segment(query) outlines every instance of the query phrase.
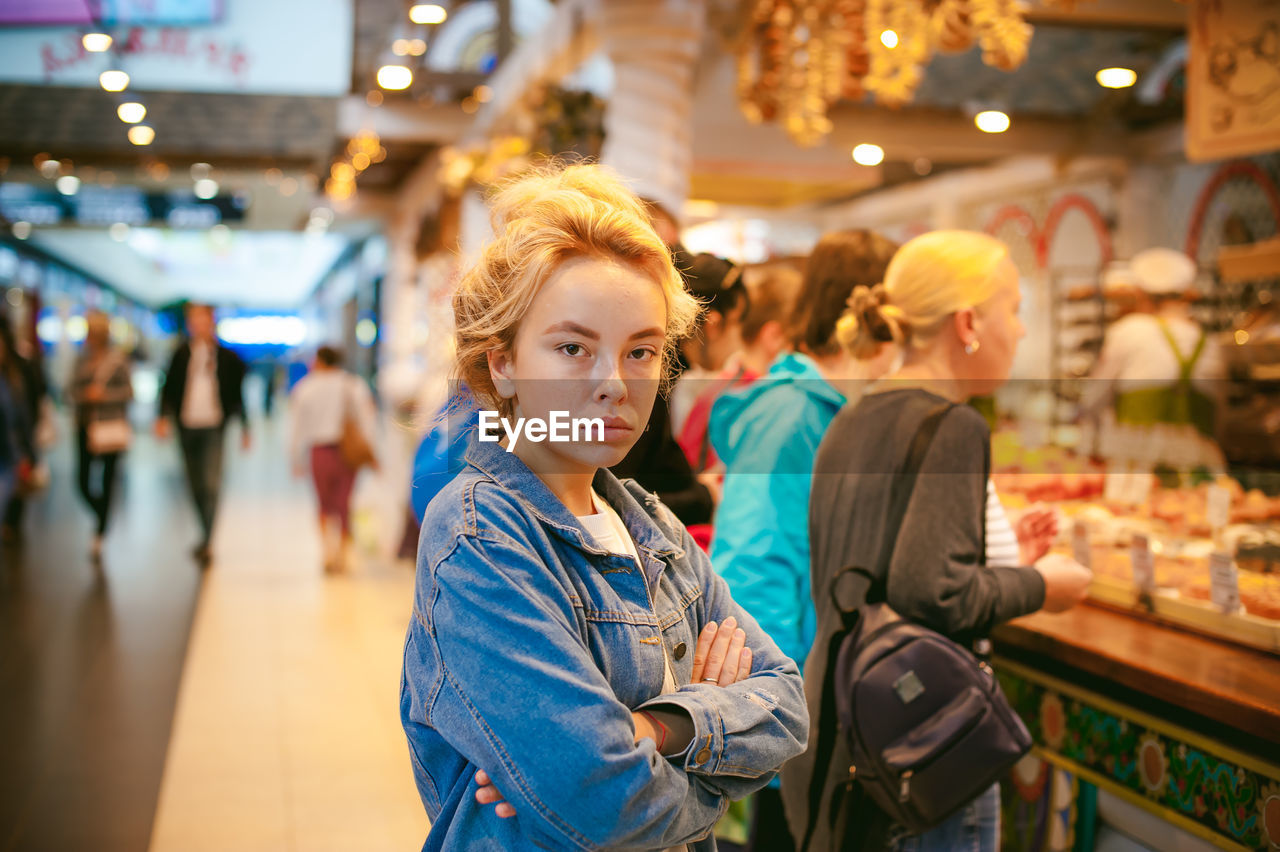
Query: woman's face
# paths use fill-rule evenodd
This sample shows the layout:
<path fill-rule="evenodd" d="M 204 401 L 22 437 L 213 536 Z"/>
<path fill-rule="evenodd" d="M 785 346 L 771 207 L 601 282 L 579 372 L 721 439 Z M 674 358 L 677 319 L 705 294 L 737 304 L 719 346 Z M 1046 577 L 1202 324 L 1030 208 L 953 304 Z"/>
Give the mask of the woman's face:
<path fill-rule="evenodd" d="M 978 351 L 964 359 L 968 380 L 972 385 L 974 394 L 989 393 L 1004 384 L 1009 378 L 1018 343 L 1027 333 L 1019 317 L 1021 298 L 1018 273 L 1012 262 L 1005 259 L 995 273 L 999 281 L 996 294 L 975 312 L 974 329 L 979 347 Z"/>
<path fill-rule="evenodd" d="M 605 423 L 604 440 L 581 440 L 574 442 L 533 442 L 521 435 L 513 452 L 537 472 L 586 473 L 619 463 L 646 428 L 661 376 L 667 310 L 661 285 L 632 267 L 597 259 L 577 258 L 564 263 L 546 282 L 521 321 L 510 352 L 490 352 L 490 372 L 500 394 L 514 400 L 516 417 L 537 418 L 550 422 L 552 411 L 567 411 L 570 418 L 601 418 Z"/>

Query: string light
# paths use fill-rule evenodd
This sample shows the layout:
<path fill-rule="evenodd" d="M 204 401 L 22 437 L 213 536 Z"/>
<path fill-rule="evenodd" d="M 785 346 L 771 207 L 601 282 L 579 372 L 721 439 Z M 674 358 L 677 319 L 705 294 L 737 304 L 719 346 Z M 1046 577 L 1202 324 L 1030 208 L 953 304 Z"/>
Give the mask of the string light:
<path fill-rule="evenodd" d="M 136 102 L 126 102 L 119 105 L 117 109 L 117 114 L 121 121 L 130 124 L 135 124 L 141 122 L 146 116 L 146 108 L 143 104 Z"/>
<path fill-rule="evenodd" d="M 408 88 L 413 82 L 413 73 L 408 67 L 399 65 L 384 65 L 377 71 L 377 81 L 379 86 L 388 90 L 402 90 Z"/>
<path fill-rule="evenodd" d="M 974 120 L 977 127 L 985 133 L 1003 133 L 1010 127 L 1010 117 L 1000 110 L 987 110 L 978 113 Z"/>
<path fill-rule="evenodd" d="M 1131 69 L 1120 67 L 1112 67 L 1099 70 L 1096 75 L 1097 82 L 1105 88 L 1118 89 L 1132 87 L 1136 82 L 1137 77 L 1136 72 Z"/>
<path fill-rule="evenodd" d="M 112 36 L 108 34 L 99 32 L 86 33 L 82 37 L 82 44 L 85 50 L 92 53 L 100 53 L 109 50 L 113 42 Z"/>
<path fill-rule="evenodd" d="M 154 129 L 147 125 L 138 124 L 131 127 L 128 132 L 129 141 L 133 144 L 139 146 L 145 146 L 149 145 L 154 141 L 155 133 Z"/>
<path fill-rule="evenodd" d="M 880 164 L 884 158 L 884 150 L 879 146 L 868 143 L 858 144 L 853 150 L 852 155 L 854 161 L 863 166 L 874 166 Z"/>
<path fill-rule="evenodd" d="M 113 69 L 102 72 L 99 77 L 100 84 L 103 89 L 110 92 L 118 92 L 123 91 L 128 87 L 130 80 L 129 75 L 125 72 L 117 69 Z"/>

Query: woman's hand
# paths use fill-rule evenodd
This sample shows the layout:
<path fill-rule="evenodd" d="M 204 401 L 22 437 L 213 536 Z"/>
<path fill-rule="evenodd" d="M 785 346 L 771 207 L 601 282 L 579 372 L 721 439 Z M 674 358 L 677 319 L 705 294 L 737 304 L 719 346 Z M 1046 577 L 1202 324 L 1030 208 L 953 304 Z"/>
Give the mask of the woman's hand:
<path fill-rule="evenodd" d="M 1059 526 L 1057 513 L 1052 508 L 1033 507 L 1022 513 L 1015 524 L 1015 532 L 1018 539 L 1021 565 L 1033 565 L 1049 551 L 1058 533 Z"/>
<path fill-rule="evenodd" d="M 752 657 L 751 649 L 745 646 L 745 631 L 738 627 L 735 617 L 729 616 L 721 625 L 711 622 L 705 625 L 697 641 L 691 677 L 691 683 L 713 683 L 723 687 L 731 685 L 750 676 Z"/>
<path fill-rule="evenodd" d="M 496 815 L 501 818 L 515 817 L 516 813 L 514 806 L 507 802 L 488 776 L 483 770 L 478 770 L 474 777 L 476 782 L 479 786 L 475 795 L 476 801 L 483 805 L 496 804 L 495 811 Z"/>

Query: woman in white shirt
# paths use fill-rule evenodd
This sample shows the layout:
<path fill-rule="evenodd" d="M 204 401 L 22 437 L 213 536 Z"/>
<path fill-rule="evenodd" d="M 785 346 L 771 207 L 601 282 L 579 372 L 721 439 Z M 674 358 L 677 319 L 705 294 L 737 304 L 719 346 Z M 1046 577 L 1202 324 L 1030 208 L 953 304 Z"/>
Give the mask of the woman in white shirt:
<path fill-rule="evenodd" d="M 295 475 L 302 476 L 309 462 L 319 506 L 319 517 L 326 573 L 338 573 L 344 570 L 350 541 L 350 499 L 358 469 L 347 462 L 340 447 L 346 422 L 350 419 L 370 446 L 376 427 L 376 413 L 372 396 L 365 382 L 340 368 L 341 354 L 335 347 L 323 346 L 318 349 L 312 371 L 300 380 L 290 395 L 291 431 L 290 452 Z M 376 469 L 376 459 L 369 464 Z"/>

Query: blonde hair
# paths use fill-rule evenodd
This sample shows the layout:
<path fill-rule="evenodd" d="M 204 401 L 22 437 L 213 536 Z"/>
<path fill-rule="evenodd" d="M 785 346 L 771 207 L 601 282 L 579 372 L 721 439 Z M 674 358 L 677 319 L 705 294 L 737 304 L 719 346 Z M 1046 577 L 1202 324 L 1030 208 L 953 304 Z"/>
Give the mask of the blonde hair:
<path fill-rule="evenodd" d="M 856 287 L 848 302 L 848 308 L 837 324 L 837 337 L 845 350 L 858 359 L 867 359 L 875 356 L 884 342 L 895 342 L 902 346 L 919 345 L 935 336 L 948 318 L 959 310 L 982 306 L 996 294 L 999 286 L 998 267 L 1010 257 L 1007 246 L 986 233 L 958 230 L 941 230 L 927 233 L 904 243 L 888 265 L 882 285 Z"/>
<path fill-rule="evenodd" d="M 657 235 L 641 202 L 613 172 L 597 165 L 567 165 L 554 162 L 504 184 L 491 199 L 494 240 L 485 246 L 476 264 L 463 275 L 453 299 L 456 351 L 454 377 L 466 382 L 481 407 L 498 410 L 503 417 L 513 416 L 514 402 L 499 396 L 488 368 L 488 352 L 510 350 L 521 322 L 543 285 L 567 260 L 583 257 L 622 263 L 646 275 L 662 288 L 667 310 L 663 356 L 664 377 L 669 379 L 678 341 L 689 334 L 698 318 L 699 303 L 687 293 L 667 247 Z"/>

